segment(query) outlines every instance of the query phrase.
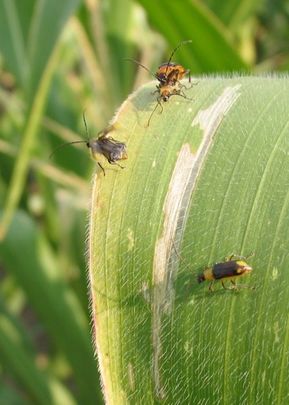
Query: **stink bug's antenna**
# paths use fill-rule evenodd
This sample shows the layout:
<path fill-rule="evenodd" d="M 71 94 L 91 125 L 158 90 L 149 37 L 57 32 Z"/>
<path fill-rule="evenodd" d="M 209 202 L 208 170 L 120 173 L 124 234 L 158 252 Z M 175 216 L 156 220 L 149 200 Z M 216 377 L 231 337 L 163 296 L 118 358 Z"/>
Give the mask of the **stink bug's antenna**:
<path fill-rule="evenodd" d="M 89 141 L 89 135 L 86 121 L 85 116 L 85 112 L 83 112 L 83 118 L 86 130 L 86 135 L 87 139 L 86 141 L 82 140 L 75 141 L 69 142 L 64 143 L 57 146 L 52 152 L 49 156 L 49 159 L 60 149 L 68 145 L 74 144 L 85 143 L 88 148 L 90 146 Z"/>
<path fill-rule="evenodd" d="M 134 59 L 130 58 L 124 58 L 123 60 L 129 61 L 133 62 L 144 69 L 148 72 L 154 77 L 156 77 L 156 76 L 152 71 L 142 64 Z"/>
<path fill-rule="evenodd" d="M 168 69 L 168 68 L 171 61 L 173 57 L 173 56 L 179 48 L 183 45 L 188 43 L 192 43 L 192 40 L 184 40 L 183 42 L 182 40 L 172 52 L 170 57 L 167 63 L 166 74 Z"/>
<path fill-rule="evenodd" d="M 60 149 L 68 145 L 82 143 L 86 143 L 84 144 L 88 145 L 88 142 L 83 140 L 78 140 L 80 141 L 76 141 L 68 142 L 58 145 L 52 152 L 49 156 L 49 158 L 50 160 L 52 156 Z"/>
<path fill-rule="evenodd" d="M 85 116 L 85 109 L 83 112 L 83 119 L 86 131 L 87 144 L 88 142 L 89 144 L 90 139 L 89 135 L 88 128 Z"/>

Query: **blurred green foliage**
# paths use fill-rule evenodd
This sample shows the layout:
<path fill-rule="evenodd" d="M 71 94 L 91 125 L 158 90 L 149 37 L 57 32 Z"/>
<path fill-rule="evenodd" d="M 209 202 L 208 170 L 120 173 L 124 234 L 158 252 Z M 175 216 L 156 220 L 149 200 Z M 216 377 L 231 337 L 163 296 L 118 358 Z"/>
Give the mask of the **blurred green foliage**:
<path fill-rule="evenodd" d="M 225 2 L 210 0 L 155 1 L 151 0 L 72 0 L 68 1 L 46 0 L 0 0 L 0 147 L 1 161 L 0 182 L 1 236 L 3 240 L 0 247 L 0 403 L 30 403 L 93 404 L 102 402 L 96 361 L 93 353 L 85 263 L 86 237 L 86 213 L 89 201 L 90 178 L 94 165 L 84 148 L 67 147 L 56 153 L 50 161 L 48 156 L 59 143 L 84 139 L 83 110 L 85 112 L 92 137 L 107 124 L 116 108 L 133 89 L 150 79 L 149 74 L 124 58 L 136 58 L 154 72 L 159 63 L 167 59 L 171 51 L 181 40 L 192 39 L 192 44 L 179 49 L 176 60 L 191 70 L 193 76 L 204 73 L 243 72 L 255 73 L 287 70 L 289 63 L 289 6 L 287 1 L 243 0 L 232 0 Z"/>

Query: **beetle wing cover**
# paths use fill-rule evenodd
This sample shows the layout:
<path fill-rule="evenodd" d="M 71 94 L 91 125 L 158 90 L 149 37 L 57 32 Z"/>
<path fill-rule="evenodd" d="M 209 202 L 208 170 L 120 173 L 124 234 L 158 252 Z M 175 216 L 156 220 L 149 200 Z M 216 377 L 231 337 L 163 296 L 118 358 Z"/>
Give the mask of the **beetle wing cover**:
<path fill-rule="evenodd" d="M 156 74 L 157 79 L 162 83 L 162 82 L 165 83 L 167 82 L 168 76 L 172 71 L 177 71 L 179 70 L 175 68 L 178 66 L 182 66 L 176 63 L 172 62 L 170 63 L 164 63 L 159 66 L 157 71 Z"/>
<path fill-rule="evenodd" d="M 237 262 L 232 260 L 227 262 L 218 263 L 213 266 L 213 275 L 216 280 L 225 278 L 239 276 L 238 270 L 239 266 L 238 266 Z"/>
<path fill-rule="evenodd" d="M 180 66 L 180 64 L 173 62 L 167 63 L 169 62 L 165 62 L 163 63 L 158 67 L 158 71 L 163 72 L 161 71 L 165 72 L 167 68 L 173 67 Z"/>
<path fill-rule="evenodd" d="M 127 158 L 126 146 L 124 143 L 116 141 L 113 137 L 102 136 L 96 140 L 96 143 L 95 152 L 100 153 L 105 156 L 105 157 L 110 163 L 125 159 Z"/>

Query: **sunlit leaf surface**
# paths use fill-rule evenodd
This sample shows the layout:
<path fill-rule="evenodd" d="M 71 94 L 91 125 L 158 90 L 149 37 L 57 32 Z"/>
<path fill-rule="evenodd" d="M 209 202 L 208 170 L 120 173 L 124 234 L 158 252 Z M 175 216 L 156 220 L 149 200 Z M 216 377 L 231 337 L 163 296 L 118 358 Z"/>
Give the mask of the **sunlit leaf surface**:
<path fill-rule="evenodd" d="M 175 96 L 156 111 L 147 129 L 147 122 L 157 98 L 151 94 L 154 87 L 149 85 L 141 89 L 123 104 L 116 118 L 116 129 L 112 134 L 116 139 L 127 142 L 129 157 L 124 170 L 111 166 L 106 168 L 106 177 L 99 171 L 94 180 L 90 226 L 90 267 L 96 340 L 106 399 L 111 403 L 150 403 L 179 404 L 286 403 L 289 399 L 288 351 L 289 347 L 288 320 L 289 173 L 289 84 L 287 78 L 222 77 L 200 79 L 186 94 L 193 101 Z M 256 289 L 223 290 L 220 283 L 216 283 L 214 292 L 209 292 L 207 283 L 198 284 L 195 276 L 205 268 L 231 254 L 246 255 L 256 253 L 249 261 L 254 270 L 252 275 L 237 282 Z"/>

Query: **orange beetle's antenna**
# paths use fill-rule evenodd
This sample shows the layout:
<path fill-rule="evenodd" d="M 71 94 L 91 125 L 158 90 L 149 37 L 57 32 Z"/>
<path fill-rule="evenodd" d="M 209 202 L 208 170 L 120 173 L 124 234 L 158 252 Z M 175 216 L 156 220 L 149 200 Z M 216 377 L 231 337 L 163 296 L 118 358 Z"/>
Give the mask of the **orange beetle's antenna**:
<path fill-rule="evenodd" d="M 172 52 L 170 57 L 167 63 L 167 67 L 165 72 L 166 74 L 169 67 L 169 65 L 173 57 L 173 56 L 180 47 L 185 44 L 190 43 L 193 41 L 191 40 L 185 40 L 181 42 L 177 45 L 177 46 Z"/>
<path fill-rule="evenodd" d="M 124 60 L 133 62 L 144 69 L 148 72 L 154 77 L 156 77 L 156 76 L 152 71 L 142 64 L 134 59 L 130 58 L 125 58 Z"/>

